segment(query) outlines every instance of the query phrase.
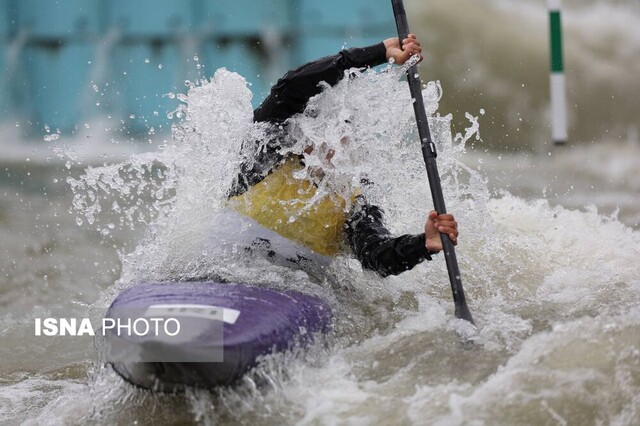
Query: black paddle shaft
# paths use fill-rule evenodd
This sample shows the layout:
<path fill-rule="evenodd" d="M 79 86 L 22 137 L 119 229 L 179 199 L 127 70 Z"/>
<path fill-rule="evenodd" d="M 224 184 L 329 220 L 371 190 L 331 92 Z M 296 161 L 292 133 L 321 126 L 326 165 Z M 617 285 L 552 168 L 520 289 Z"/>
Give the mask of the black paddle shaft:
<path fill-rule="evenodd" d="M 426 167 L 431 192 L 435 209 L 440 214 L 447 213 L 436 161 L 437 154 L 436 147 L 431 137 L 422 95 L 421 84 L 416 64 L 408 69 L 407 76 L 413 103 L 421 144 L 422 152 Z M 441 233 L 442 242 L 455 305 L 455 316 L 473 323 L 473 319 L 467 305 L 453 243 L 447 234 Z M 391 0 L 398 32 L 400 46 L 409 33 L 407 17 L 402 0 Z"/>

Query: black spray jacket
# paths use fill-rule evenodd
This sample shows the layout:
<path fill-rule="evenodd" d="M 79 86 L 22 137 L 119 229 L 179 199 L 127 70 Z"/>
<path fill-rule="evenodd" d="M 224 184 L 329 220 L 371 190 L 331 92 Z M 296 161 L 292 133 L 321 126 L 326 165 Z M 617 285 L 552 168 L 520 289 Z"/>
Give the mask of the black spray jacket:
<path fill-rule="evenodd" d="M 270 94 L 254 112 L 254 121 L 272 123 L 272 134 L 268 143 L 262 144 L 255 140 L 251 146 L 243 145 L 243 151 L 250 153 L 242 165 L 230 192 L 230 196 L 240 195 L 266 177 L 274 167 L 278 166 L 283 160 L 280 150 L 286 143 L 287 120 L 294 115 L 303 112 L 309 99 L 321 92 L 320 82 L 324 82 L 334 86 L 344 75 L 345 71 L 354 68 L 374 67 L 386 62 L 386 51 L 383 42 L 369 47 L 344 50 L 336 55 L 326 57 L 306 64 L 285 74 L 271 90 Z M 425 233 L 392 237 L 383 223 L 383 211 L 376 206 L 368 204 L 363 196 L 359 196 L 345 226 L 345 236 L 353 252 L 364 268 L 376 271 L 380 276 L 396 275 L 413 267 L 426 259 L 431 260 L 430 254 L 425 246 Z"/>

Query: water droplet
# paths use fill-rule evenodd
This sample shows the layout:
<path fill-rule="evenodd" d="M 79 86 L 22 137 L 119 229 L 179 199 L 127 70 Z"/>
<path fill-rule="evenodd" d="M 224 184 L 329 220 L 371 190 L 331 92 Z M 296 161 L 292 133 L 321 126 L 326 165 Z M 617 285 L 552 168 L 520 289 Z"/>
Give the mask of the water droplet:
<path fill-rule="evenodd" d="M 163 65 L 162 64 L 158 64 L 158 69 L 162 69 L 163 67 Z"/>
<path fill-rule="evenodd" d="M 145 57 L 144 62 L 148 64 L 149 62 L 150 64 L 150 59 L 148 58 L 146 58 Z"/>

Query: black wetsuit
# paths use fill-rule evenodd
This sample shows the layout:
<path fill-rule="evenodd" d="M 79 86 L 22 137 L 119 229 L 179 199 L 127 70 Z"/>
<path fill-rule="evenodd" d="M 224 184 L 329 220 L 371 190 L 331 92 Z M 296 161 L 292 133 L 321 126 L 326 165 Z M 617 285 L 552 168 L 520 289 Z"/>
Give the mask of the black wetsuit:
<path fill-rule="evenodd" d="M 254 112 L 254 121 L 271 123 L 271 133 L 267 144 L 256 141 L 242 147 L 246 157 L 230 192 L 230 196 L 239 195 L 263 179 L 278 165 L 284 160 L 279 151 L 287 144 L 287 119 L 305 110 L 308 100 L 321 92 L 321 81 L 334 86 L 344 75 L 346 70 L 353 68 L 363 68 L 376 66 L 386 62 L 386 51 L 383 42 L 369 47 L 344 50 L 336 55 L 326 57 L 306 64 L 285 74 L 271 90 L 270 94 Z M 430 254 L 425 246 L 425 234 L 405 235 L 393 238 L 383 223 L 383 212 L 379 207 L 368 204 L 361 195 L 357 200 L 345 227 L 345 235 L 353 252 L 364 268 L 372 270 L 383 276 L 396 275 L 410 269 L 426 259 L 431 260 Z"/>

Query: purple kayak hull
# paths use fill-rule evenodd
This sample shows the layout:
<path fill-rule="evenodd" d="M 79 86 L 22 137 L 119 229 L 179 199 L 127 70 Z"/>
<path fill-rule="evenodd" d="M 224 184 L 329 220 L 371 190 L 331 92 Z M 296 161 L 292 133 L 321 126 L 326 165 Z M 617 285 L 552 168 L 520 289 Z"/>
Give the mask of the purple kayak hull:
<path fill-rule="evenodd" d="M 180 317 L 180 310 L 173 309 L 184 328 L 198 329 L 197 333 L 178 342 L 160 339 L 156 341 L 147 339 L 143 342 L 135 336 L 118 336 L 139 351 L 153 351 L 154 356 L 171 353 L 173 358 L 169 361 L 161 359 L 148 362 L 121 360 L 111 362 L 116 372 L 132 384 L 146 388 L 164 392 L 180 391 L 187 387 L 210 388 L 233 384 L 257 363 L 261 355 L 285 351 L 295 345 L 305 345 L 310 343 L 315 335 L 328 333 L 331 328 L 331 310 L 327 303 L 315 297 L 292 291 L 284 291 L 238 284 L 207 282 L 183 282 L 179 283 L 146 283 L 136 285 L 124 291 L 114 300 L 105 317 L 116 318 L 136 312 L 141 313 L 158 306 L 199 306 L 225 312 L 224 322 L 221 314 L 217 319 L 190 316 Z M 209 353 L 220 353 L 221 358 L 212 362 L 201 355 Z"/>

